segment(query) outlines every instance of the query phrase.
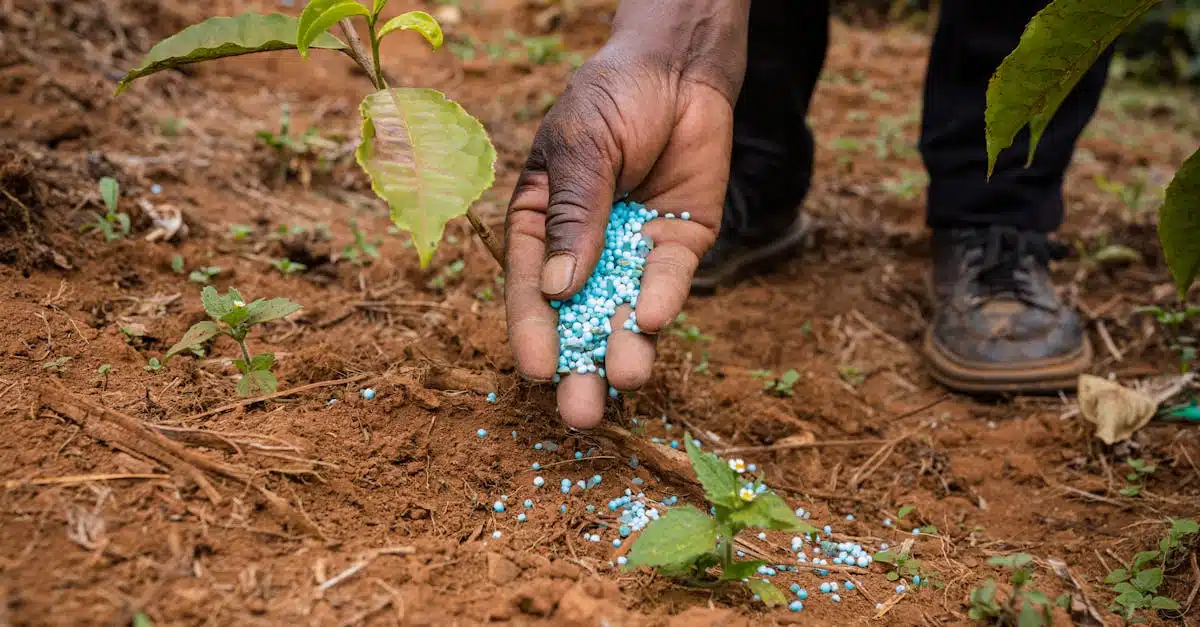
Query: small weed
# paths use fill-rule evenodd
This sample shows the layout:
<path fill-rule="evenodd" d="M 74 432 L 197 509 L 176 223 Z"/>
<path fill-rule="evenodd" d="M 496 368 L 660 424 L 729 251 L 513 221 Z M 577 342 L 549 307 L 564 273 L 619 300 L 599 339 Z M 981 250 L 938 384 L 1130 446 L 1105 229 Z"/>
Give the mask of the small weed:
<path fill-rule="evenodd" d="M 689 458 L 715 515 L 711 516 L 692 506 L 673 507 L 643 530 L 630 550 L 625 568 L 654 567 L 661 573 L 696 586 L 713 587 L 742 582 L 756 598 L 770 607 L 787 603 L 784 593 L 756 573 L 767 563 L 762 561 L 736 561 L 734 545 L 736 536 L 747 527 L 816 534 L 818 529 L 800 520 L 784 500 L 768 489 L 758 477 L 748 482 L 741 474 L 744 470 L 740 460 L 725 460 L 698 448 L 689 434 L 685 432 L 684 439 Z M 714 575 L 708 571 L 720 566 L 720 575 Z"/>
<path fill-rule="evenodd" d="M 54 374 L 61 374 L 65 372 L 66 366 L 73 358 L 69 356 L 64 356 L 46 362 L 42 364 L 43 369 Z"/>
<path fill-rule="evenodd" d="M 428 282 L 428 287 L 435 289 L 445 289 L 448 281 L 457 277 L 461 274 L 465 267 L 465 261 L 459 259 L 442 268 L 436 276 Z"/>
<path fill-rule="evenodd" d="M 997 600 L 997 581 L 991 577 L 970 592 L 968 617 L 976 621 L 986 621 L 1001 625 L 1018 625 L 1022 627 L 1052 626 L 1052 610 L 1056 606 L 1066 609 L 1070 608 L 1071 598 L 1070 594 L 1063 594 L 1052 602 L 1045 593 L 1027 586 L 1032 579 L 1032 571 L 1029 565 L 1034 559 L 1026 553 L 992 557 L 988 560 L 989 564 L 1012 571 L 1011 582 L 1013 589 L 1005 600 Z"/>
<path fill-rule="evenodd" d="M 206 266 L 193 271 L 189 275 L 189 281 L 203 285 L 209 284 L 213 278 L 220 274 L 223 269 L 217 266 Z"/>
<path fill-rule="evenodd" d="M 750 376 L 762 380 L 764 391 L 777 396 L 786 397 L 790 397 L 794 395 L 793 386 L 799 381 L 800 375 L 795 369 L 790 369 L 777 378 L 771 370 L 754 370 L 749 372 Z"/>
<path fill-rule="evenodd" d="M 188 124 L 184 119 L 172 116 L 169 116 L 158 119 L 159 133 L 165 137 L 175 137 L 181 134 Z"/>
<path fill-rule="evenodd" d="M 107 390 L 109 377 L 112 371 L 112 367 L 111 364 L 105 363 L 98 367 L 97 374 L 101 377 L 103 381 L 102 388 Z"/>
<path fill-rule="evenodd" d="M 847 153 L 856 154 L 862 152 L 862 142 L 858 139 L 847 137 L 838 137 L 833 140 L 831 147 L 834 151 Z"/>
<path fill-rule="evenodd" d="M 102 177 L 99 182 L 99 189 L 107 212 L 103 215 L 93 212 L 93 222 L 83 225 L 81 231 L 94 230 L 101 232 L 106 242 L 110 242 L 121 239 L 130 233 L 131 223 L 128 214 L 119 211 L 119 183 L 111 177 Z"/>
<path fill-rule="evenodd" d="M 1100 190 L 1112 196 L 1118 200 L 1135 215 L 1155 210 L 1162 202 L 1165 191 L 1165 187 L 1152 184 L 1147 175 L 1144 171 L 1134 176 L 1134 180 L 1128 183 L 1110 179 L 1098 173 L 1093 180 Z"/>
<path fill-rule="evenodd" d="M 159 372 L 164 369 L 164 364 L 157 358 L 153 357 L 149 359 L 147 364 L 144 368 L 145 371 L 155 373 Z"/>
<path fill-rule="evenodd" d="M 378 239 L 374 242 L 369 241 L 363 231 L 358 228 L 356 220 L 351 219 L 349 223 L 354 239 L 353 243 L 343 248 L 340 258 L 347 259 L 356 265 L 363 266 L 368 265 L 375 259 L 381 257 L 377 247 L 381 243 Z"/>
<path fill-rule="evenodd" d="M 240 241 L 244 240 L 252 234 L 255 230 L 253 226 L 238 224 L 234 224 L 229 226 L 230 233 L 235 241 Z"/>
<path fill-rule="evenodd" d="M 1157 470 L 1157 465 L 1153 464 L 1148 464 L 1142 459 L 1131 459 L 1126 460 L 1132 470 L 1126 474 L 1126 479 L 1129 484 L 1126 488 L 1119 490 L 1120 494 L 1131 497 L 1139 495 L 1144 487 L 1144 480 L 1151 475 Z"/>
<path fill-rule="evenodd" d="M 281 108 L 279 133 L 263 130 L 256 133 L 256 138 L 275 152 L 278 165 L 276 185 L 281 188 L 287 181 L 290 174 L 295 171 L 306 188 L 314 169 L 318 171 L 328 171 L 332 166 L 332 156 L 338 148 L 338 143 L 322 137 L 318 127 L 310 126 L 303 134 L 292 136 L 291 131 L 290 107 L 285 103 Z"/>
<path fill-rule="evenodd" d="M 559 62 L 569 57 L 565 51 L 561 36 L 557 35 L 550 35 L 538 37 L 529 37 L 519 40 L 525 51 L 526 58 L 531 64 L 540 65 Z"/>
<path fill-rule="evenodd" d="M 1166 536 L 1159 540 L 1159 550 L 1138 552 L 1132 562 L 1110 572 L 1103 582 L 1112 585 L 1113 590 L 1118 595 L 1109 609 L 1130 621 L 1138 610 L 1180 610 L 1180 604 L 1173 599 L 1156 594 L 1163 580 L 1164 567 L 1171 552 L 1179 548 L 1183 537 L 1200 532 L 1200 527 L 1195 520 L 1185 519 L 1171 520 L 1171 526 Z"/>
<path fill-rule="evenodd" d="M 906 578 L 910 580 L 913 587 L 919 587 L 927 585 L 935 585 L 935 581 L 931 577 L 932 573 L 927 572 L 922 561 L 914 557 L 907 551 L 896 551 L 886 550 L 877 552 L 873 555 L 873 559 L 878 562 L 890 565 L 892 569 L 885 574 L 888 581 L 898 581 Z"/>
<path fill-rule="evenodd" d="M 916 119 L 912 116 L 904 117 L 883 117 L 878 120 L 878 129 L 876 137 L 870 141 L 875 147 L 876 157 L 882 160 L 889 159 L 893 156 L 903 158 L 914 156 L 916 151 L 912 142 L 906 137 L 905 128 Z"/>
<path fill-rule="evenodd" d="M 183 256 L 177 254 L 172 257 L 170 265 L 172 271 L 177 274 L 182 274 L 185 270 L 185 261 Z"/>
<path fill-rule="evenodd" d="M 1186 323 L 1200 315 L 1200 307 L 1189 307 L 1185 309 L 1166 309 L 1156 306 L 1146 306 L 1135 309 L 1135 313 L 1151 313 L 1166 332 L 1170 343 L 1170 348 L 1179 355 L 1180 363 L 1179 369 L 1181 374 L 1186 374 L 1197 359 L 1197 338 L 1184 334 L 1183 328 Z"/>
<path fill-rule="evenodd" d="M 192 326 L 185 334 L 166 354 L 166 360 L 183 351 L 198 347 L 213 338 L 222 335 L 232 338 L 239 346 L 242 357 L 232 363 L 243 373 L 237 385 L 237 393 L 242 396 L 250 396 L 255 390 L 270 394 L 277 390 L 277 380 L 270 370 L 275 358 L 273 353 L 251 354 L 246 343 L 246 337 L 255 325 L 282 318 L 299 310 L 301 306 L 285 298 L 260 299 L 247 304 L 237 290 L 232 288 L 223 297 L 212 286 L 202 289 L 201 298 L 205 311 L 212 320 L 200 322 Z"/>
<path fill-rule="evenodd" d="M 289 276 L 297 273 L 301 273 L 307 270 L 307 266 L 302 263 L 292 261 L 286 258 L 276 259 L 271 261 L 271 265 L 285 276 Z"/>
<path fill-rule="evenodd" d="M 866 375 L 857 366 L 849 365 L 843 365 L 838 368 L 839 377 L 844 381 L 854 387 L 861 385 L 866 381 Z"/>
<path fill-rule="evenodd" d="M 473 61 L 476 57 L 479 43 L 476 39 L 469 35 L 463 35 L 455 41 L 448 41 L 446 45 L 451 52 L 463 62 L 468 62 Z"/>
<path fill-rule="evenodd" d="M 891 195 L 906 200 L 913 200 L 917 198 L 928 184 L 928 176 L 922 171 L 904 170 L 899 179 L 885 179 L 882 183 L 883 189 Z"/>
<path fill-rule="evenodd" d="M 693 353 L 699 352 L 700 360 L 694 368 L 694 372 L 703 374 L 708 372 L 710 368 L 709 359 L 709 353 L 702 347 L 712 341 L 712 337 L 701 332 L 697 326 L 693 325 L 686 327 L 682 326 L 687 319 L 686 314 L 680 313 L 676 318 L 670 332 L 674 336 L 681 338 L 688 346 L 689 356 Z"/>

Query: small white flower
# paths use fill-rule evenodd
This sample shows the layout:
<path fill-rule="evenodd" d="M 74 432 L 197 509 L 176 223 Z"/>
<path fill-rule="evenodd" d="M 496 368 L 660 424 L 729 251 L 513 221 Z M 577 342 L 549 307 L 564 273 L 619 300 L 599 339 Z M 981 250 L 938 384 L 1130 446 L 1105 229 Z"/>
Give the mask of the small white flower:
<path fill-rule="evenodd" d="M 743 459 L 729 459 L 728 462 L 729 467 L 733 470 L 740 474 L 744 473 L 746 470 L 746 465 Z"/>
<path fill-rule="evenodd" d="M 234 300 L 233 302 L 233 306 L 241 308 L 246 306 L 246 302 L 239 300 Z"/>
<path fill-rule="evenodd" d="M 754 500 L 757 495 L 754 489 L 745 487 L 744 487 L 739 490 L 739 496 L 743 501 L 750 502 Z"/>

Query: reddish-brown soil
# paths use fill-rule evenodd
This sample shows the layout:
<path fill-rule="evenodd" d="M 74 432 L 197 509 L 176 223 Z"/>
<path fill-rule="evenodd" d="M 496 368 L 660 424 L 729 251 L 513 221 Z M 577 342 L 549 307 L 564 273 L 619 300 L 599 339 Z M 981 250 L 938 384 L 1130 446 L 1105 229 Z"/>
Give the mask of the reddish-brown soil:
<path fill-rule="evenodd" d="M 608 421 L 670 441 L 688 425 L 711 449 L 812 441 L 808 448 L 745 453 L 787 497 L 841 537 L 900 544 L 918 524 L 938 527 L 912 547 L 939 584 L 897 598 L 879 564 L 838 605 L 819 597 L 815 575 L 779 575 L 814 592 L 803 614 L 765 610 L 741 590 L 690 590 L 647 572 L 618 573 L 606 502 L 640 479 L 648 495 L 698 503 L 695 490 L 663 468 L 627 464 L 628 443 L 565 430 L 554 416 L 552 389 L 520 383 L 506 341 L 499 270 L 464 222 L 453 222 L 430 270 L 424 272 L 351 162 L 274 190 L 277 161 L 253 136 L 278 124 L 281 104 L 290 103 L 299 131 L 311 123 L 342 144 L 357 138 L 357 103 L 368 84 L 344 58 L 330 54 L 243 57 L 152 77 L 114 98 L 114 81 L 158 39 L 201 17 L 275 3 L 226 0 L 212 2 L 9 0 L 0 3 L 0 317 L 0 477 L 0 624 L 124 624 L 140 611 L 158 624 L 474 624 L 492 621 L 557 624 L 862 624 L 888 605 L 878 625 L 964 624 L 969 590 L 997 572 L 987 558 L 1020 550 L 1037 557 L 1034 585 L 1052 595 L 1073 589 L 1047 565 L 1063 559 L 1089 601 L 1114 625 L 1105 573 L 1161 538 L 1168 518 L 1200 514 L 1200 431 L 1154 422 L 1115 450 L 1098 443 L 1064 398 L 977 399 L 945 393 L 924 372 L 916 351 L 929 312 L 919 159 L 914 150 L 927 35 L 906 30 L 863 30 L 839 24 L 812 116 L 822 149 L 809 209 L 823 222 L 814 248 L 776 274 L 687 304 L 688 321 L 712 339 L 695 348 L 669 333 L 661 338 L 657 375 L 646 389 L 612 404 Z M 1156 186 L 1198 145 L 1200 109 L 1192 96 L 1115 86 L 1083 143 L 1067 185 L 1069 220 L 1062 237 L 1089 252 L 1106 242 L 1132 246 L 1144 260 L 1124 267 L 1099 267 L 1078 255 L 1055 268 L 1061 283 L 1088 315 L 1099 356 L 1094 372 L 1131 379 L 1173 371 L 1174 358 L 1160 332 L 1134 308 L 1172 297 L 1149 214 L 1136 212 L 1096 185 L 1097 178 Z M 485 122 L 500 153 L 498 183 L 476 207 L 499 229 L 504 203 L 544 105 L 564 84 L 571 66 L 479 57 L 465 64 L 447 50 L 430 53 L 413 37 L 394 37 L 384 49 L 396 83 L 441 88 Z M 287 296 L 304 305 L 302 313 L 254 332 L 251 347 L 276 353 L 281 389 L 353 379 L 225 411 L 211 411 L 236 400 L 232 344 L 219 340 L 203 358 L 183 354 L 158 373 L 143 368 L 204 315 L 188 272 L 204 265 L 224 268 L 213 283 L 255 297 Z M 515 2 L 475 1 L 451 36 L 503 44 L 505 31 L 538 34 L 536 10 Z M 106 174 L 121 180 L 123 208 L 135 218 L 132 238 L 108 244 L 78 229 L 100 205 L 95 181 Z M 587 54 L 603 43 L 611 6 L 591 1 L 557 26 L 571 51 Z M 1189 607 L 1185 616 L 1150 616 L 1150 621 L 1200 625 L 1195 558 L 1170 571 L 1162 590 Z M 173 243 L 144 241 L 152 221 L 140 202 L 182 210 L 190 232 Z M 381 244 L 382 257 L 365 268 L 329 258 L 349 242 L 351 217 Z M 1121 496 L 1129 456 L 1158 464 L 1140 497 Z M 164 430 L 180 449 L 173 455 L 154 448 L 155 431 L 119 429 L 101 407 Z M 800 372 L 792 397 L 768 396 L 751 371 Z M 561 496 L 557 481 L 600 473 L 604 483 L 582 495 Z M 279 227 L 327 224 L 334 239 L 273 237 Z M 754 549 L 787 564 L 789 535 L 772 533 Z M 285 277 L 268 263 L 285 255 L 309 264 L 307 272 Z M 917 507 L 895 530 L 880 524 L 905 504 Z M 204 490 L 186 468 L 198 463 L 244 480 L 206 471 Z M 532 462 L 547 466 L 545 489 L 532 487 Z M 537 501 L 524 524 L 514 520 L 525 498 Z M 234 223 L 255 227 L 244 239 L 230 235 Z M 176 254 L 187 260 L 183 275 L 170 268 Z M 605 535 L 602 544 L 583 540 L 589 530 Z M 508 513 L 491 510 L 507 494 Z"/>

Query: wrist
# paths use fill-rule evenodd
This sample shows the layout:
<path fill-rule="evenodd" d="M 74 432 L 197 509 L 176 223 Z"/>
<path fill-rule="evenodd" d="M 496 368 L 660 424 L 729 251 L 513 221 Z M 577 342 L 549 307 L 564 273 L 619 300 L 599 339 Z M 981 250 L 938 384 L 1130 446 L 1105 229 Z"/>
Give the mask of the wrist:
<path fill-rule="evenodd" d="M 622 0 L 615 14 L 609 45 L 631 54 L 649 56 L 682 79 L 704 83 L 718 90 L 733 103 L 741 87 L 745 68 L 750 0 Z"/>

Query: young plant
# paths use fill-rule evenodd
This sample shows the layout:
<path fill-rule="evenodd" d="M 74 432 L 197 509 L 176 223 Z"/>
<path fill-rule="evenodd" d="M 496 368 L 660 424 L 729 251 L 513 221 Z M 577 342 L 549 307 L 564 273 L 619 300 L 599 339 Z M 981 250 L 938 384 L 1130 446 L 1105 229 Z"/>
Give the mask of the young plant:
<path fill-rule="evenodd" d="M 1185 324 L 1200 315 L 1200 307 L 1182 307 L 1165 309 L 1157 306 L 1145 306 L 1135 309 L 1133 313 L 1151 313 L 1167 335 L 1170 349 L 1178 354 L 1180 362 L 1179 367 L 1181 374 L 1186 374 L 1197 359 L 1197 339 L 1190 335 L 1185 334 L 1184 328 Z"/>
<path fill-rule="evenodd" d="M 69 356 L 64 356 L 45 362 L 42 366 L 44 370 L 56 374 L 64 374 L 67 364 L 74 359 Z"/>
<path fill-rule="evenodd" d="M 293 274 L 304 272 L 308 268 L 304 263 L 294 262 L 286 258 L 282 258 L 280 259 L 271 260 L 271 265 L 285 276 L 289 276 Z"/>
<path fill-rule="evenodd" d="M 1127 459 L 1127 463 L 1132 470 L 1126 475 L 1126 479 L 1129 484 L 1126 488 L 1121 489 L 1119 493 L 1125 496 L 1136 496 L 1140 494 L 1144 486 L 1144 482 L 1145 478 L 1153 474 L 1157 469 L 1156 464 L 1148 464 L 1142 459 Z"/>
<path fill-rule="evenodd" d="M 772 370 L 758 370 L 750 371 L 750 375 L 763 381 L 763 388 L 767 393 L 782 397 L 790 397 L 794 395 L 793 386 L 799 381 L 800 375 L 795 369 L 790 369 L 776 379 Z"/>
<path fill-rule="evenodd" d="M 249 225 L 237 224 L 233 224 L 228 227 L 231 235 L 235 241 L 242 241 L 249 237 L 254 231 L 254 227 Z"/>
<path fill-rule="evenodd" d="M 111 364 L 105 363 L 98 367 L 97 373 L 102 379 L 102 389 L 107 389 L 108 386 L 109 376 L 113 370 Z"/>
<path fill-rule="evenodd" d="M 170 264 L 171 270 L 176 274 L 182 274 L 185 269 L 185 260 L 183 256 L 177 254 L 172 257 Z"/>
<path fill-rule="evenodd" d="M 275 358 L 273 353 L 250 354 L 245 339 L 253 327 L 265 322 L 282 318 L 299 310 L 301 306 L 285 298 L 260 299 L 247 304 L 239 292 L 232 288 L 223 297 L 212 286 L 202 289 L 201 299 L 206 312 L 212 320 L 196 323 L 185 334 L 165 355 L 166 360 L 183 351 L 195 348 L 215 337 L 222 335 L 230 337 L 238 344 L 242 356 L 232 362 L 242 373 L 236 389 L 240 396 L 249 396 L 256 391 L 269 394 L 277 390 L 277 380 L 270 370 Z"/>
<path fill-rule="evenodd" d="M 208 285 L 213 278 L 222 272 L 222 268 L 217 266 L 206 266 L 193 271 L 189 274 L 189 281 L 203 285 Z"/>
<path fill-rule="evenodd" d="M 699 353 L 700 361 L 694 368 L 695 373 L 707 373 L 709 369 L 709 354 L 703 347 L 711 342 L 713 338 L 701 332 L 697 326 L 693 325 L 685 327 L 681 324 L 687 319 L 686 314 L 680 313 L 675 320 L 676 324 L 671 330 L 671 334 L 682 339 L 688 346 L 688 356 L 689 362 L 693 353 Z"/>
<path fill-rule="evenodd" d="M 458 259 L 441 269 L 437 275 L 429 281 L 428 286 L 432 289 L 436 289 L 440 290 L 445 288 L 450 280 L 459 276 L 465 268 L 465 260 Z"/>
<path fill-rule="evenodd" d="M 1131 563 L 1110 572 L 1104 581 L 1118 594 L 1109 609 L 1130 621 L 1138 610 L 1180 610 L 1180 604 L 1169 597 L 1158 595 L 1158 588 L 1163 581 L 1164 569 L 1172 552 L 1180 547 L 1182 538 L 1200 532 L 1200 527 L 1195 520 L 1185 519 L 1171 520 L 1171 526 L 1166 536 L 1159 540 L 1159 550 L 1138 552 Z"/>
<path fill-rule="evenodd" d="M 886 573 L 887 580 L 894 582 L 906 577 L 913 582 L 913 587 L 918 587 L 926 581 L 923 577 L 923 562 L 902 549 L 901 551 L 886 550 L 877 552 L 872 556 L 874 561 L 889 565 L 893 568 Z"/>
<path fill-rule="evenodd" d="M 379 17 L 388 0 L 372 0 L 369 8 L 356 0 L 310 0 L 299 18 L 280 13 L 262 14 L 249 11 L 235 17 L 214 17 L 192 26 L 156 44 L 137 67 L 130 71 L 118 84 L 118 94 L 139 78 L 192 63 L 246 54 L 295 49 L 306 59 L 311 48 L 344 52 L 366 72 L 375 90 L 363 100 L 359 108 L 363 119 L 362 141 L 356 153 L 357 162 L 371 180 L 374 192 L 388 203 L 395 226 L 411 233 L 422 267 L 428 267 L 448 221 L 464 214 L 497 261 L 502 260 L 501 246 L 469 207 L 493 184 L 496 153 L 481 123 L 440 92 L 427 88 L 390 88 L 380 63 L 380 43 L 393 32 L 414 29 L 435 49 L 442 45 L 443 33 L 436 21 L 426 13 L 413 10 L 383 22 Z M 349 20 L 364 17 L 369 35 L 370 52 L 364 49 Z M 343 41 L 326 31 L 338 23 L 347 39 Z"/>
<path fill-rule="evenodd" d="M 156 358 L 153 357 L 148 360 L 147 364 L 144 368 L 145 371 L 153 373 L 160 372 L 165 367 L 163 362 Z"/>
<path fill-rule="evenodd" d="M 784 500 L 766 487 L 759 478 L 749 481 L 744 475 L 744 465 L 738 460 L 723 460 L 714 454 L 700 451 L 689 433 L 684 432 L 687 453 L 711 507 L 712 516 L 690 505 L 673 507 L 664 515 L 650 523 L 638 536 L 629 553 L 626 569 L 649 566 L 668 576 L 696 586 L 711 587 L 739 581 L 769 606 L 786 603 L 784 593 L 766 580 L 756 576 L 757 569 L 767 563 L 759 560 L 735 560 L 734 538 L 747 527 L 817 534 L 820 530 L 800 520 Z"/>
<path fill-rule="evenodd" d="M 106 213 L 102 215 L 93 212 L 93 222 L 84 225 L 81 230 L 96 230 L 103 234 L 106 242 L 110 242 L 121 239 L 130 233 L 131 223 L 128 214 L 119 211 L 119 183 L 111 177 L 102 177 L 99 182 L 101 197 L 106 208 Z"/>
<path fill-rule="evenodd" d="M 256 138 L 274 152 L 278 165 L 276 187 L 282 188 L 292 172 L 296 172 L 302 184 L 307 187 L 311 181 L 314 164 L 317 171 L 326 171 L 332 166 L 330 156 L 339 148 L 337 143 L 321 136 L 320 128 L 311 125 L 304 133 L 293 136 L 291 132 L 291 121 L 290 108 L 286 103 L 281 106 L 280 127 L 278 134 L 264 129 L 256 132 Z"/>
<path fill-rule="evenodd" d="M 363 266 L 368 265 L 374 260 L 379 258 L 380 254 L 378 249 L 379 241 L 372 242 L 368 240 L 364 232 L 358 228 L 356 220 L 352 218 L 350 222 L 350 228 L 354 238 L 353 244 L 344 247 L 340 258 L 347 259 L 356 265 Z"/>
<path fill-rule="evenodd" d="M 968 616 L 973 620 L 1002 625 L 1016 625 L 1020 627 L 1047 627 L 1053 624 L 1052 610 L 1055 606 L 1069 608 L 1071 600 L 1070 594 L 1060 595 L 1053 603 L 1044 592 L 1026 587 L 1032 579 L 1032 571 L 1029 566 L 1034 558 L 1026 553 L 992 557 L 987 563 L 1012 571 L 1010 582 L 1014 590 L 1003 600 L 997 600 L 997 582 L 991 577 L 970 592 Z"/>

